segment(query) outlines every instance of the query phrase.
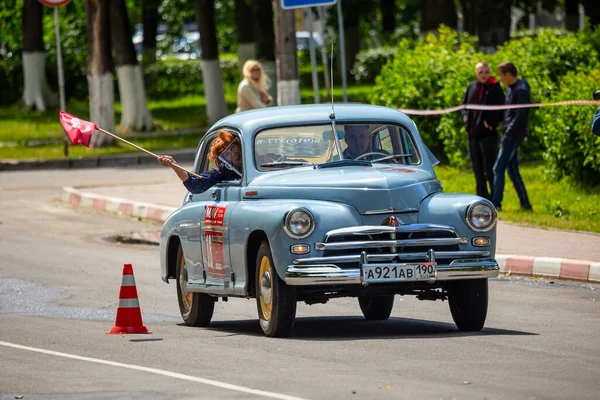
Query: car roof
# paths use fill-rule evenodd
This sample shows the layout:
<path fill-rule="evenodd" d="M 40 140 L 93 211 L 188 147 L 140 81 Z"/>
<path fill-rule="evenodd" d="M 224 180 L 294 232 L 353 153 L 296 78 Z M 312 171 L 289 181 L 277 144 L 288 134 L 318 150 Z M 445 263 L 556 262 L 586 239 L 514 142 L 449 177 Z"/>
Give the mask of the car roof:
<path fill-rule="evenodd" d="M 332 108 L 332 104 L 313 104 L 309 105 L 299 105 L 270 107 L 241 112 L 227 116 L 214 124 L 211 130 L 230 127 L 240 130 L 246 137 L 261 129 L 280 126 L 320 124 L 329 124 Z M 405 114 L 395 109 L 386 107 L 362 104 L 334 104 L 336 123 L 380 122 L 399 123 L 408 127 L 413 125 L 412 120 Z"/>

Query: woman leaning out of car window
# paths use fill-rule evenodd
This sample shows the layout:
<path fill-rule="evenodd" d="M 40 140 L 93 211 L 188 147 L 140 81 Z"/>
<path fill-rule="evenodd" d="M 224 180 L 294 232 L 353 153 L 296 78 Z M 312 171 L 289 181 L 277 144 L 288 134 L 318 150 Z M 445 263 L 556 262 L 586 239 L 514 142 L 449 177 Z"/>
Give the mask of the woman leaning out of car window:
<path fill-rule="evenodd" d="M 227 153 L 226 161 L 228 159 L 232 168 L 242 171 L 241 150 L 240 142 L 232 132 L 225 130 L 220 130 L 211 145 L 208 159 L 216 165 L 212 170 L 206 171 L 200 174 L 201 178 L 195 177 L 176 167 L 177 163 L 172 156 L 164 155 L 158 157 L 159 163 L 164 166 L 171 167 L 182 181 L 184 185 L 191 193 L 198 194 L 207 190 L 219 182 L 238 179 L 241 177 L 231 169 L 226 167 L 224 162 L 218 158 L 220 155 Z"/>

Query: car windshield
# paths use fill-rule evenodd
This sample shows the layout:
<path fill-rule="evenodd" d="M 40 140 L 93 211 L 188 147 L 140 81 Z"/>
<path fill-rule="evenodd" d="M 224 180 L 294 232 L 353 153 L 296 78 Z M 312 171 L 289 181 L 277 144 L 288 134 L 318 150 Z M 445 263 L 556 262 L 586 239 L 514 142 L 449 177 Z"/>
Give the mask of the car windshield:
<path fill-rule="evenodd" d="M 375 163 L 389 163 L 409 165 L 420 164 L 420 158 L 412 136 L 408 130 L 398 125 L 392 125 L 372 123 L 368 124 L 337 124 L 336 128 L 341 150 L 341 157 L 330 125 L 321 125 L 273 128 L 259 132 L 254 138 L 254 152 L 256 165 L 259 171 L 266 171 L 281 168 L 290 168 L 307 164 L 317 164 L 322 165 L 341 160 L 352 163 L 352 160 Z"/>

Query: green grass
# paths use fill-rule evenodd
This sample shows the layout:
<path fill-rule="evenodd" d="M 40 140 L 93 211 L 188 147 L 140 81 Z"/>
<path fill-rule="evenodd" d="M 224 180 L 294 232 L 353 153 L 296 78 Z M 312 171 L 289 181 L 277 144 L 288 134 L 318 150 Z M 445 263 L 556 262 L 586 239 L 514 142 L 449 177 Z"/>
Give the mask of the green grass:
<path fill-rule="evenodd" d="M 189 148 L 195 148 L 198 144 L 202 136 L 202 132 L 197 135 L 193 134 L 183 135 L 166 135 L 155 137 L 139 139 L 135 140 L 134 143 L 148 150 L 156 153 L 161 151 L 164 153 L 174 149 Z M 0 148 L 0 159 L 40 159 L 63 158 L 63 144 L 58 145 L 38 146 L 33 147 Z M 139 151 L 124 143 L 117 141 L 116 146 L 107 148 L 97 149 L 86 148 L 84 145 L 72 146 L 69 141 L 69 158 L 75 158 L 101 156 L 116 154 L 130 153 L 134 152 L 139 153 Z"/>
<path fill-rule="evenodd" d="M 501 211 L 499 213 L 499 220 L 528 225 L 567 230 L 584 231 L 600 233 L 600 188 L 583 188 L 565 181 L 555 182 L 550 180 L 546 173 L 544 164 L 529 164 L 521 166 L 521 173 L 527 189 L 534 212 L 521 211 L 516 192 L 509 178 L 506 179 L 505 193 Z M 464 170 L 443 166 L 438 166 L 436 172 L 446 193 L 454 192 L 475 193 L 475 181 L 471 170 Z"/>

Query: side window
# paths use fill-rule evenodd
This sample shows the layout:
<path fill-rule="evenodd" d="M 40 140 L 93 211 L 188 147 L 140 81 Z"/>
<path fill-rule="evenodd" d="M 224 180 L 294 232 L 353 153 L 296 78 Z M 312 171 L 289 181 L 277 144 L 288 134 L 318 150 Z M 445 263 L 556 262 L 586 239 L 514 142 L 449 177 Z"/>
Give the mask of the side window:
<path fill-rule="evenodd" d="M 387 127 L 380 130 L 374 135 L 373 140 L 373 150 L 384 150 L 390 154 L 394 153 L 393 149 L 393 145 L 389 131 Z"/>
<path fill-rule="evenodd" d="M 411 136 L 404 128 L 399 128 L 400 137 L 400 141 L 402 148 L 402 154 L 411 154 L 411 156 L 406 158 L 406 164 L 418 165 L 420 162 L 417 151 Z"/>
<path fill-rule="evenodd" d="M 207 140 L 203 149 L 203 152 L 201 160 L 202 160 L 200 167 L 200 170 L 196 172 L 203 172 L 208 171 L 213 169 L 215 165 L 214 161 L 209 160 L 209 156 L 210 150 L 212 143 L 216 137 L 214 134 L 211 139 Z"/>
<path fill-rule="evenodd" d="M 232 180 L 239 180 L 243 172 L 243 160 L 240 140 L 238 135 L 234 134 L 236 138 L 232 142 L 229 146 L 221 150 L 221 154 L 219 156 L 220 160 L 210 160 L 209 157 L 214 140 L 217 138 L 216 134 L 212 134 L 204 143 L 201 151 L 202 153 L 199 162 L 199 171 L 195 172 L 200 173 L 213 170 L 218 162 L 220 170 L 222 167 L 226 173 L 224 173 L 222 179 L 227 181 Z"/>

